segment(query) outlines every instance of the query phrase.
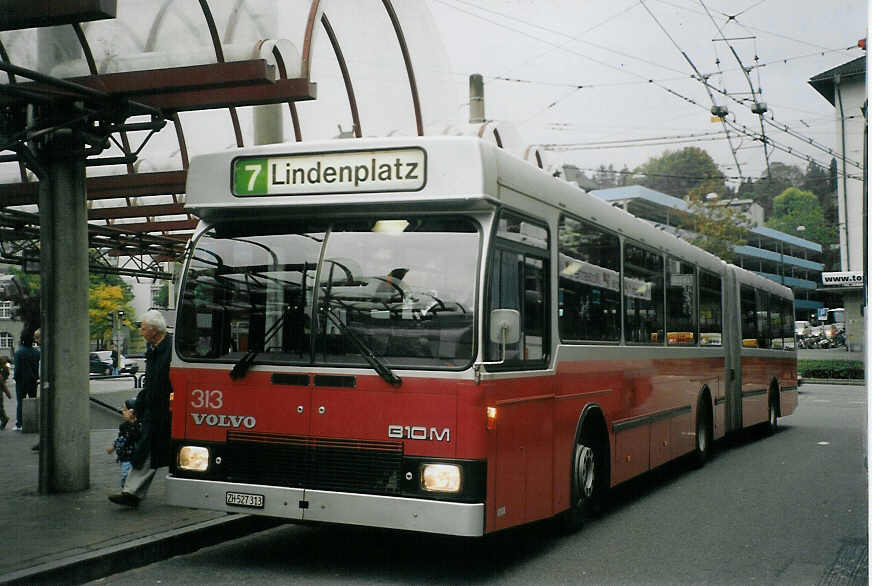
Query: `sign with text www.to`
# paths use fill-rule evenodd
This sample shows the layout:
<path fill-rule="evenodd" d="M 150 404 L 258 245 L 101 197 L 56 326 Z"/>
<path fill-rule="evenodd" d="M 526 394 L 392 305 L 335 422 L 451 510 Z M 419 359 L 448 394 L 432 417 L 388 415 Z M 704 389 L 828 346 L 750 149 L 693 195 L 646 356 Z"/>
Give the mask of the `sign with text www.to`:
<path fill-rule="evenodd" d="M 426 154 L 420 147 L 382 150 L 271 156 L 267 157 L 241 157 L 234 160 L 232 187 L 235 196 L 291 195 L 362 192 L 415 191 L 422 189 L 426 183 Z"/>

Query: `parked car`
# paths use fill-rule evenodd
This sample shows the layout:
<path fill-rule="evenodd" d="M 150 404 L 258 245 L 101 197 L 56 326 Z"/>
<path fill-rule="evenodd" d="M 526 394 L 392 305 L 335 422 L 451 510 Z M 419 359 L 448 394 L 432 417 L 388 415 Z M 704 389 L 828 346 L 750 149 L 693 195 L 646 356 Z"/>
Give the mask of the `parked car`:
<path fill-rule="evenodd" d="M 102 361 L 98 354 L 92 351 L 89 355 L 89 374 L 104 375 L 111 374 L 112 366 Z"/>
<path fill-rule="evenodd" d="M 101 362 L 108 366 L 108 372 L 105 374 L 111 374 L 114 366 L 113 360 L 114 358 L 113 351 L 107 350 L 90 353 L 97 356 Z M 119 371 L 122 374 L 135 374 L 138 370 L 138 365 L 136 362 L 121 355 L 120 360 L 121 367 Z"/>

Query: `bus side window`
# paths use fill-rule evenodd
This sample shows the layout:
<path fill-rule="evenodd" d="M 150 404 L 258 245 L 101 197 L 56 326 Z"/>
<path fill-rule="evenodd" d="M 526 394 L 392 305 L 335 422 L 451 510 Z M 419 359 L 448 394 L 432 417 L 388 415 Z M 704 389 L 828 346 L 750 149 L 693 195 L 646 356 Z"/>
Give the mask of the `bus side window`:
<path fill-rule="evenodd" d="M 590 223 L 562 216 L 559 227 L 559 241 L 560 245 L 558 273 L 559 287 L 559 307 L 558 320 L 561 339 L 565 341 L 620 341 L 620 242 L 617 236 L 604 231 Z"/>
<path fill-rule="evenodd" d="M 757 334 L 758 328 L 757 319 L 756 296 L 755 291 L 751 286 L 742 285 L 740 291 L 742 322 L 742 346 L 749 347 L 757 347 Z"/>
<path fill-rule="evenodd" d="M 700 345 L 722 345 L 722 303 L 721 280 L 719 276 L 700 269 L 699 274 L 699 317 Z"/>
<path fill-rule="evenodd" d="M 781 309 L 782 317 L 782 336 L 784 341 L 783 345 L 783 349 L 788 350 L 795 350 L 795 344 L 794 309 L 793 301 L 785 298 L 781 300 L 782 305 Z"/>
<path fill-rule="evenodd" d="M 756 290 L 757 298 L 757 347 L 762 348 L 769 348 L 771 339 L 771 330 L 769 316 L 769 296 L 767 292 Z"/>
<path fill-rule="evenodd" d="M 659 254 L 628 243 L 624 246 L 624 272 L 623 283 L 625 322 L 625 340 L 629 343 L 650 343 L 663 344 L 664 321 L 664 298 L 663 257 Z"/>
<path fill-rule="evenodd" d="M 515 309 L 521 312 L 521 308 L 519 290 L 520 276 L 519 272 L 523 266 L 522 262 L 523 256 L 510 251 L 498 249 L 494 251 L 491 280 L 491 309 Z M 506 346 L 505 358 L 507 362 L 517 360 L 519 356 L 520 341 Z M 499 344 L 489 342 L 488 361 L 494 361 L 499 360 L 501 355 L 501 348 Z"/>
<path fill-rule="evenodd" d="M 670 257 L 667 264 L 667 345 L 695 345 L 697 340 L 696 281 L 696 266 Z"/>
<path fill-rule="evenodd" d="M 770 328 L 769 347 L 775 349 L 783 349 L 782 323 L 781 304 L 783 300 L 775 295 L 769 295 L 769 322 Z"/>
<path fill-rule="evenodd" d="M 494 252 L 491 293 L 491 309 L 517 309 L 521 315 L 521 336 L 519 342 L 506 346 L 506 362 L 544 359 L 547 353 L 547 324 L 546 310 L 548 300 L 547 295 L 545 263 L 544 259 L 512 251 L 499 249 Z M 488 360 L 492 361 L 499 360 L 501 355 L 501 345 L 489 342 Z"/>
<path fill-rule="evenodd" d="M 497 236 L 500 240 L 492 255 L 489 309 L 515 309 L 521 313 L 521 329 L 519 342 L 506 345 L 506 364 L 522 364 L 528 361 L 542 363 L 548 357 L 549 343 L 548 330 L 550 322 L 547 313 L 549 305 L 547 248 L 548 236 L 547 230 L 505 211 L 499 219 Z M 487 361 L 498 361 L 501 357 L 502 345 L 487 340 Z"/>

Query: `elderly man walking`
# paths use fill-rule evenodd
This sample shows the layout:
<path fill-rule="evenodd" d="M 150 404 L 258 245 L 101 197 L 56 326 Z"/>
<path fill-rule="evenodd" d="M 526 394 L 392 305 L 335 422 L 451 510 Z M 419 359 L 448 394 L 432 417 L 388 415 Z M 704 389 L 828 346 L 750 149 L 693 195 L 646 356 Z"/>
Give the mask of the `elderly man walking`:
<path fill-rule="evenodd" d="M 135 418 L 141 425 L 141 434 L 136 446 L 132 460 L 133 467 L 126 479 L 121 493 L 109 495 L 109 501 L 123 506 L 136 507 L 145 496 L 154 477 L 155 469 L 169 464 L 170 419 L 169 402 L 172 390 L 169 375 L 172 347 L 172 337 L 168 335 L 165 320 L 158 311 L 150 310 L 143 315 L 139 331 L 147 342 L 145 378 L 132 409 L 124 408 L 121 415 L 130 422 Z"/>

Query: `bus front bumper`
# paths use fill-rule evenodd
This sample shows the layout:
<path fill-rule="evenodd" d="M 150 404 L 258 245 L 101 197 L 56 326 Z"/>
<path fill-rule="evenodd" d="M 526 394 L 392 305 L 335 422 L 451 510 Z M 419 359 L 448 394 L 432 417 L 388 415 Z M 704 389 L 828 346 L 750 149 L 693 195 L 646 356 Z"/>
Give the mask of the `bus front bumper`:
<path fill-rule="evenodd" d="M 166 486 L 167 502 L 176 506 L 269 516 L 302 521 L 358 525 L 461 536 L 480 536 L 484 534 L 484 503 L 459 503 L 400 497 L 350 493 L 181 478 L 168 476 Z M 260 506 L 241 506 L 226 503 L 231 500 L 250 500 Z M 241 498 L 227 495 L 246 495 Z"/>

